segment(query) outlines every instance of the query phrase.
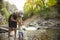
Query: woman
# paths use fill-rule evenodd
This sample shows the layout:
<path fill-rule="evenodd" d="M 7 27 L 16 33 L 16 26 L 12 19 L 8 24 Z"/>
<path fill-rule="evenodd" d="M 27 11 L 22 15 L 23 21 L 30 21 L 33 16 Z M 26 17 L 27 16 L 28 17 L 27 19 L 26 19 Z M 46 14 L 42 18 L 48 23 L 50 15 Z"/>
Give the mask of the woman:
<path fill-rule="evenodd" d="M 9 27 L 8 38 L 10 37 L 10 34 L 13 29 L 15 33 L 15 37 L 14 40 L 16 38 L 16 34 L 17 26 L 17 21 L 18 13 L 17 12 L 15 13 L 14 11 L 14 13 L 10 15 L 8 21 Z"/>

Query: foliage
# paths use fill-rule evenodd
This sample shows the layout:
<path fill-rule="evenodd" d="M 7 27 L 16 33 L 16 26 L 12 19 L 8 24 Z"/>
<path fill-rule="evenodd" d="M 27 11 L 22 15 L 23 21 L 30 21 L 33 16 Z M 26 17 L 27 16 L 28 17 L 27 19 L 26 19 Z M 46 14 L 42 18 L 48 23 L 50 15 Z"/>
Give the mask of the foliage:
<path fill-rule="evenodd" d="M 1 15 L 5 17 L 4 25 L 5 24 L 9 23 L 8 22 L 8 19 L 10 15 L 13 11 L 14 8 L 14 11 L 17 10 L 16 6 L 15 5 L 11 5 L 9 2 L 3 1 L 5 2 L 0 3 L 1 5 L 0 6 L 2 6 L 0 9 L 1 9 L 0 14 L 1 12 Z M 13 6 L 13 10 L 12 8 Z"/>
<path fill-rule="evenodd" d="M 55 4 L 56 6 L 57 0 L 27 0 L 24 6 L 24 13 L 28 15 L 26 16 L 31 16 L 31 14 L 43 16 L 43 12 L 45 12 L 47 18 L 50 14 L 51 13 L 47 13 L 50 11 L 50 7 L 54 6 Z M 47 10 L 48 10 L 48 11 L 47 12 Z"/>
<path fill-rule="evenodd" d="M 51 6 L 56 4 L 57 2 L 57 0 L 47 0 L 49 1 L 45 4 L 48 6 Z"/>
<path fill-rule="evenodd" d="M 6 8 L 2 8 L 1 10 L 1 14 L 4 15 L 6 12 L 7 11 Z"/>

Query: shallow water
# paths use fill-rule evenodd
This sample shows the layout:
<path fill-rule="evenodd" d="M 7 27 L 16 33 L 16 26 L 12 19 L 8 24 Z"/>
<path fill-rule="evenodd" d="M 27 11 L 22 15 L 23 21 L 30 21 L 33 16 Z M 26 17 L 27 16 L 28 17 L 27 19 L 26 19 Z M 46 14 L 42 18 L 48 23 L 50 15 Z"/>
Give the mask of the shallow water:
<path fill-rule="evenodd" d="M 33 30 L 27 31 L 29 30 L 25 31 L 24 32 L 24 40 L 60 40 L 60 29 L 54 29 L 49 28 L 45 29 Z M 7 32 L 5 33 L 0 33 L 0 40 L 8 40 L 8 36 Z M 13 37 L 10 38 L 13 40 Z M 17 36 L 19 36 L 18 34 Z"/>

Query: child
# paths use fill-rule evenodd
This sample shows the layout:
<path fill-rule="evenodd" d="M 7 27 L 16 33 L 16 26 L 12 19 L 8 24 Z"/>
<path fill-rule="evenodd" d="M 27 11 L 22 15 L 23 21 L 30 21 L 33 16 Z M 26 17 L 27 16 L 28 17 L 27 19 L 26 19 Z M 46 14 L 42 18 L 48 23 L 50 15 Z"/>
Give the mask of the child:
<path fill-rule="evenodd" d="M 18 23 L 19 31 L 18 29 L 19 35 L 19 40 L 23 40 L 23 31 L 22 26 L 23 22 L 22 24 L 22 18 L 18 18 Z"/>

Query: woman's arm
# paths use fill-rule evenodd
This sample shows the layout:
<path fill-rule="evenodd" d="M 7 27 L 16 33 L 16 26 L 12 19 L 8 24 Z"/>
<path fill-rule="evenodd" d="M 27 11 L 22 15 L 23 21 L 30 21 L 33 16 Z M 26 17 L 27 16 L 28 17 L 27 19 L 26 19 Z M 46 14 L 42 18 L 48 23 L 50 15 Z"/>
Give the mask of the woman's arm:
<path fill-rule="evenodd" d="M 11 21 L 13 21 L 17 22 L 18 21 L 14 19 L 12 15 L 11 17 Z"/>

